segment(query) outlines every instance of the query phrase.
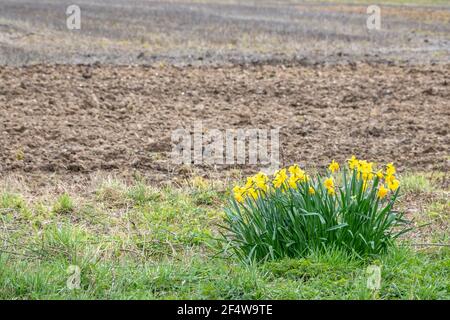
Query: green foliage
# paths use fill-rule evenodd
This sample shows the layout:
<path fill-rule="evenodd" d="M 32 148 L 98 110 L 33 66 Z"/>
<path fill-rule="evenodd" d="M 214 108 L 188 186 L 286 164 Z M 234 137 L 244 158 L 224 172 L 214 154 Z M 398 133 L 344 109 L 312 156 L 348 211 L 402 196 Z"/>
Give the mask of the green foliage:
<path fill-rule="evenodd" d="M 399 189 L 385 199 L 380 199 L 378 192 L 381 182 L 377 175 L 370 183 L 360 177 L 358 172 L 344 170 L 340 178 L 338 191 L 324 185 L 324 178 L 319 175 L 314 179 L 298 182 L 295 188 L 289 187 L 276 188 L 267 192 L 260 191 L 258 198 L 247 197 L 244 203 L 232 202 L 226 210 L 224 242 L 243 261 L 280 259 L 286 257 L 303 257 L 311 252 L 327 249 L 341 249 L 361 257 L 384 253 L 396 237 L 407 231 L 403 214 L 394 210 L 394 205 L 397 199 Z M 313 195 L 309 191 L 311 186 L 315 190 Z"/>
<path fill-rule="evenodd" d="M 408 249 L 395 248 L 378 261 L 382 271 L 381 289 L 375 292 L 367 288 L 367 276 L 365 271 L 369 263 L 361 260 L 349 260 L 345 254 L 315 254 L 299 259 L 286 259 L 255 266 L 247 266 L 232 260 L 208 257 L 199 253 L 188 256 L 181 254 L 174 258 L 160 261 L 138 261 L 129 257 L 117 261 L 103 258 L 92 263 L 70 260 L 60 257 L 45 258 L 41 260 L 21 259 L 5 254 L 0 254 L 0 299 L 7 299 L 375 299 L 450 299 L 450 261 L 448 251 L 416 253 Z M 81 270 L 81 289 L 71 290 L 66 287 L 68 266 L 78 264 Z"/>
<path fill-rule="evenodd" d="M 128 197 L 133 201 L 135 205 L 140 206 L 144 205 L 150 202 L 159 198 L 160 194 L 156 192 L 155 192 L 142 183 L 137 183 L 137 184 L 129 189 L 128 193 Z"/>
<path fill-rule="evenodd" d="M 59 197 L 53 207 L 53 213 L 58 214 L 69 214 L 73 212 L 75 207 L 73 201 L 70 196 L 66 193 L 65 193 Z"/>
<path fill-rule="evenodd" d="M 290 258 L 258 264 L 243 264 L 237 259 L 218 254 L 210 237 L 217 234 L 216 227 L 224 215 L 217 202 L 223 201 L 224 193 L 212 189 L 206 190 L 170 188 L 152 189 L 146 186 L 146 200 L 138 203 L 127 196 L 137 189 L 121 184 L 117 193 L 108 191 L 106 196 L 98 196 L 102 192 L 90 193 L 92 198 L 77 198 L 77 207 L 71 214 L 50 214 L 54 204 L 44 198 L 35 197 L 31 203 L 19 195 L 1 193 L 0 206 L 2 231 L 0 245 L 0 299 L 293 299 L 450 299 L 450 256 L 447 248 L 415 251 L 408 248 L 395 246 L 375 262 L 369 259 L 359 259 L 345 250 L 325 249 L 311 252 L 298 259 Z M 376 263 L 382 267 L 382 287 L 375 292 L 367 288 L 366 266 Z M 68 289 L 69 266 L 79 266 L 81 273 L 81 289 Z M 30 207 L 34 218 L 41 217 L 42 223 L 36 226 L 25 222 L 20 211 Z M 212 201 L 198 201 L 204 197 L 205 192 Z"/>
<path fill-rule="evenodd" d="M 441 223 L 446 223 L 450 222 L 450 201 L 446 196 L 446 198 L 434 201 L 427 207 L 426 214 L 427 214 L 429 218 L 436 219 L 437 219 L 443 222 Z"/>
<path fill-rule="evenodd" d="M 412 193 L 429 192 L 433 191 L 433 186 L 430 180 L 425 175 L 421 174 L 416 174 L 410 173 L 402 176 L 402 192 L 407 193 Z"/>
<path fill-rule="evenodd" d="M 26 204 L 26 203 L 22 196 L 12 193 L 6 192 L 1 195 L 0 202 L 0 214 L 3 214 L 7 216 L 14 217 L 20 217 L 26 219 L 30 219 L 32 215 L 31 211 Z"/>

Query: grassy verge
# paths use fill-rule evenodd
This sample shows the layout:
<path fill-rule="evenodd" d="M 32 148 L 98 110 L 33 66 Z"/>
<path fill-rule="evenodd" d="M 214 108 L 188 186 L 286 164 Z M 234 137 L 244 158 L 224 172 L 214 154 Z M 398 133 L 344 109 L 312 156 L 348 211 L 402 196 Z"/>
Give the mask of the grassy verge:
<path fill-rule="evenodd" d="M 426 224 L 424 235 L 419 232 L 399 243 L 397 248 L 375 260 L 367 261 L 354 260 L 338 252 L 268 263 L 256 266 L 244 265 L 222 253 L 218 253 L 214 239 L 218 235 L 217 228 L 223 217 L 222 207 L 229 195 L 229 190 L 220 184 L 213 184 L 197 179 L 183 187 L 153 188 L 139 181 L 130 186 L 113 179 L 104 180 L 81 196 L 66 193 L 37 197 L 22 194 L 17 187 L 3 186 L 0 193 L 0 299 L 256 299 L 450 299 L 450 261 L 449 248 L 445 246 L 416 246 L 417 242 L 448 243 L 448 192 L 443 175 L 411 174 L 401 180 L 406 184 L 401 205 L 419 225 Z M 381 290 L 373 292 L 367 288 L 367 265 L 381 265 L 382 281 Z M 80 289 L 69 289 L 67 283 L 76 273 L 72 266 L 78 266 L 80 273 Z"/>

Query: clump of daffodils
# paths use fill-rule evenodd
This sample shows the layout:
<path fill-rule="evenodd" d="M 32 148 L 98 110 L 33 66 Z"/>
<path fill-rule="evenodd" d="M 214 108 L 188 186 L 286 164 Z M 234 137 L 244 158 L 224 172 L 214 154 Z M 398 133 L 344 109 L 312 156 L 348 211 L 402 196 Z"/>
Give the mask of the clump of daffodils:
<path fill-rule="evenodd" d="M 359 256 L 379 254 L 387 250 L 395 238 L 406 230 L 397 227 L 406 223 L 401 214 L 393 209 L 400 187 L 400 181 L 396 178 L 396 167 L 391 163 L 379 168 L 372 162 L 358 159 L 354 155 L 344 164 L 340 164 L 333 159 L 327 167 L 324 174 L 310 175 L 297 164 L 279 170 L 270 176 L 261 172 L 247 178 L 245 184 L 233 187 L 233 202 L 226 210 L 225 228 L 228 232 L 225 238 L 236 254 L 243 259 L 259 260 L 302 256 L 312 251 L 330 248 L 338 248 Z"/>
<path fill-rule="evenodd" d="M 247 178 L 245 185 L 241 186 L 238 185 L 233 188 L 233 192 L 235 200 L 240 203 L 244 203 L 245 199 L 249 197 L 254 200 L 260 197 L 267 197 L 277 190 L 284 192 L 288 189 L 297 189 L 307 187 L 308 192 L 311 196 L 316 194 L 314 183 L 311 183 L 308 174 L 296 164 L 287 168 L 283 168 L 274 173 L 272 178 L 261 172 L 253 176 Z M 400 185 L 400 181 L 395 177 L 396 169 L 393 163 L 388 163 L 384 169 L 375 170 L 375 166 L 373 162 L 369 162 L 365 160 L 359 160 L 353 155 L 348 161 L 348 171 L 356 173 L 356 179 L 362 182 L 362 188 L 365 192 L 369 186 L 374 184 L 374 179 L 377 178 L 376 183 L 378 187 L 377 192 L 377 197 L 381 199 L 385 198 L 388 194 L 396 191 Z M 335 178 L 341 173 L 339 163 L 334 160 L 332 160 L 328 167 L 328 171 L 329 175 L 319 180 L 323 181 L 323 186 L 328 194 L 332 196 L 336 194 Z"/>

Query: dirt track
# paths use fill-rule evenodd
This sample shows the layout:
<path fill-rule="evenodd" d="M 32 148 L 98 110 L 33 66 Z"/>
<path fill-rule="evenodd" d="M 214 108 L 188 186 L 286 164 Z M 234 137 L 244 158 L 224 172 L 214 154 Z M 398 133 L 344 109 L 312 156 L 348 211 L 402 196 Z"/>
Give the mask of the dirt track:
<path fill-rule="evenodd" d="M 64 174 L 84 173 L 99 170 L 129 172 L 136 169 L 158 182 L 169 175 L 179 174 L 181 167 L 174 166 L 170 160 L 171 134 L 175 128 L 192 126 L 195 120 L 202 119 L 205 128 L 270 128 L 281 126 L 282 155 L 286 162 L 297 161 L 304 165 L 323 164 L 331 158 L 342 160 L 351 154 L 379 161 L 395 160 L 402 169 L 416 170 L 421 169 L 447 171 L 449 167 L 450 141 L 449 129 L 450 109 L 450 66 L 405 67 L 381 65 L 356 64 L 344 66 L 263 66 L 210 68 L 46 66 L 38 66 L 18 68 L 4 67 L 0 69 L 0 144 L 2 148 L 0 155 L 1 173 L 20 172 L 44 173 L 57 172 Z"/>

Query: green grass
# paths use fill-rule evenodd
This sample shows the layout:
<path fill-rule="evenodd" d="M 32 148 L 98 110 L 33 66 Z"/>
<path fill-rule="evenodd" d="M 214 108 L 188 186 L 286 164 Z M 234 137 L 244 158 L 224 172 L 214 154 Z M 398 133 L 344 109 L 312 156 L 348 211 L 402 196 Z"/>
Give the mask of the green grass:
<path fill-rule="evenodd" d="M 288 259 L 255 265 L 242 264 L 235 258 L 218 252 L 214 238 L 218 236 L 217 225 L 223 221 L 224 215 L 222 208 L 230 192 L 217 186 L 172 188 L 166 187 L 159 189 L 140 183 L 130 186 L 111 180 L 103 183 L 87 197 L 67 194 L 51 199 L 27 198 L 6 190 L 0 190 L 0 299 L 389 299 L 450 299 L 450 257 L 448 247 L 439 247 L 416 250 L 406 242 L 400 243 L 386 254 L 372 259 L 355 259 L 339 251 L 308 255 L 301 259 Z M 372 264 L 381 265 L 382 279 L 380 291 L 368 290 L 366 267 Z M 80 267 L 80 289 L 68 289 L 69 267 L 74 265 Z M 434 209 L 442 215 L 441 206 Z"/>
<path fill-rule="evenodd" d="M 432 180 L 426 175 L 418 173 L 407 173 L 402 176 L 402 191 L 405 193 L 414 193 L 429 192 L 433 191 L 434 186 Z"/>
<path fill-rule="evenodd" d="M 53 213 L 58 214 L 69 214 L 73 212 L 74 210 L 74 205 L 73 201 L 70 196 L 66 193 L 64 193 L 59 197 L 54 205 L 53 209 Z"/>
<path fill-rule="evenodd" d="M 379 291 L 369 290 L 366 285 L 367 278 L 366 273 L 367 263 L 355 261 L 351 262 L 340 256 L 313 256 L 299 260 L 286 260 L 264 264 L 259 266 L 249 266 L 197 253 L 154 261 L 137 260 L 132 258 L 115 260 L 78 260 L 61 254 L 42 261 L 15 259 L 5 254 L 0 255 L 0 298 L 5 299 L 374 299 L 449 299 L 450 280 L 448 250 L 432 253 L 415 253 L 408 249 L 396 249 L 375 263 L 382 267 L 382 285 Z M 69 290 L 66 285 L 68 277 L 67 270 L 73 263 L 81 267 L 81 289 Z"/>

